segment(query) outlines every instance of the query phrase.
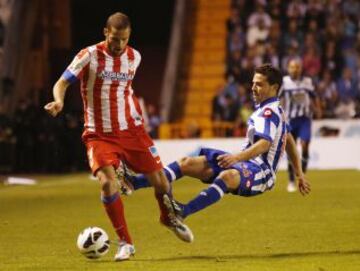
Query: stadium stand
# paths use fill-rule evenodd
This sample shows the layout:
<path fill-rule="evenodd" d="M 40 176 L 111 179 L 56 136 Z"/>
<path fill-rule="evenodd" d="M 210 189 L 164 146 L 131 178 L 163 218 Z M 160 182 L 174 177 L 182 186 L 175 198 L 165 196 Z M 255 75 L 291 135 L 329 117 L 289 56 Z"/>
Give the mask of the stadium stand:
<path fill-rule="evenodd" d="M 190 71 L 185 79 L 186 101 L 184 113 L 181 120 L 173 126 L 168 124 L 162 126 L 161 137 L 166 138 L 179 133 L 167 130 L 178 130 L 181 125 L 185 131 L 187 122 L 197 123 L 201 137 L 217 136 L 212 132 L 207 132 L 211 126 L 217 127 L 221 121 L 233 124 L 233 133 L 226 132 L 220 133 L 229 136 L 241 136 L 244 132 L 244 116 L 253 108 L 250 91 L 250 84 L 254 67 L 268 61 L 286 72 L 287 62 L 293 58 L 302 58 L 304 74 L 311 77 L 315 83 L 317 93 L 321 99 L 322 118 L 359 118 L 360 112 L 360 2 L 352 0 L 310 0 L 306 1 L 298 0 L 285 1 L 275 0 L 233 0 L 231 1 L 197 1 L 195 15 L 197 19 L 194 25 L 195 31 L 193 43 L 192 57 L 189 65 L 183 68 Z M 229 117 L 229 104 L 238 112 L 235 117 Z"/>

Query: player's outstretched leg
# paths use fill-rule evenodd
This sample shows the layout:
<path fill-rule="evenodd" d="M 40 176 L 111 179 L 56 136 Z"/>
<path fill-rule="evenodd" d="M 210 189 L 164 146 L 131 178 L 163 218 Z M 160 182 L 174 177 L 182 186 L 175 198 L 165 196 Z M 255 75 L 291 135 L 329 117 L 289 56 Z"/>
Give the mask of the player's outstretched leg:
<path fill-rule="evenodd" d="M 197 178 L 201 180 L 206 183 L 212 182 L 213 171 L 212 170 L 207 163 L 205 156 L 199 156 L 197 157 L 185 157 L 177 161 L 171 163 L 164 167 L 164 172 L 167 178 L 170 183 L 181 178 L 186 175 L 192 177 Z M 126 166 L 124 162 L 119 169 L 119 175 L 123 176 L 123 179 L 125 184 L 121 190 L 128 191 L 128 188 L 135 190 L 146 188 L 151 186 L 149 182 L 147 177 L 143 174 L 139 174 L 137 175 L 133 173 Z M 127 193 L 122 192 L 125 194 L 132 194 L 125 192 Z"/>
<path fill-rule="evenodd" d="M 119 176 L 120 182 L 120 189 L 122 194 L 128 195 L 132 194 L 133 191 L 138 189 L 152 187 L 147 178 L 145 174 L 137 174 L 132 171 L 127 167 L 125 163 L 122 163 L 118 169 Z M 180 167 L 179 162 L 175 161 L 163 168 L 165 174 L 167 179 L 170 183 L 182 177 L 183 177 Z"/>
<path fill-rule="evenodd" d="M 175 215 L 184 219 L 188 216 L 201 210 L 215 203 L 221 199 L 224 195 L 230 191 L 235 190 L 239 187 L 240 183 L 240 175 L 238 171 L 234 169 L 229 169 L 220 173 L 213 183 L 206 189 L 199 193 L 194 199 L 190 201 L 186 204 L 182 204 L 173 200 L 165 200 L 165 205 L 169 208 L 169 212 L 174 212 Z"/>

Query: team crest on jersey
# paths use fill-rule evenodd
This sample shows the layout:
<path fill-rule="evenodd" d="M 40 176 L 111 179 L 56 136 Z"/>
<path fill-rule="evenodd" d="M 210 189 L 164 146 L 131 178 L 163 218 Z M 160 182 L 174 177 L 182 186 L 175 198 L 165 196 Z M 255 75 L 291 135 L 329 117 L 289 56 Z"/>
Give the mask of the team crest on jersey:
<path fill-rule="evenodd" d="M 266 117 L 271 117 L 272 113 L 272 110 L 268 108 L 266 108 L 263 113 L 263 116 Z"/>
<path fill-rule="evenodd" d="M 251 171 L 247 169 L 243 168 L 242 172 L 243 172 L 244 177 L 247 178 L 251 175 Z"/>
<path fill-rule="evenodd" d="M 134 76 L 134 73 L 132 72 L 127 73 L 119 72 L 107 71 L 103 70 L 99 75 L 99 77 L 101 77 L 104 81 L 104 79 L 108 79 L 114 81 L 126 81 L 133 80 Z"/>
<path fill-rule="evenodd" d="M 250 188 L 251 184 L 251 182 L 252 181 L 248 180 L 246 182 L 246 188 Z"/>
<path fill-rule="evenodd" d="M 155 146 L 151 146 L 150 148 L 149 146 L 149 150 L 152 156 L 154 157 L 158 157 L 159 155 Z"/>

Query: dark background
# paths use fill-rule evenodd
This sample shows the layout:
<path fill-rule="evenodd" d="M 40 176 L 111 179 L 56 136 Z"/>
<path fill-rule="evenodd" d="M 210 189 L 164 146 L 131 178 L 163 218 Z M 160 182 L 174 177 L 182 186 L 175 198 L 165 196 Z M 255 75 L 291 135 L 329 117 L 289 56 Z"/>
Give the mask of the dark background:
<path fill-rule="evenodd" d="M 71 1 L 72 50 L 69 61 L 80 49 L 104 40 L 103 31 L 108 16 L 118 11 L 122 12 L 129 16 L 132 26 L 132 33 L 130 38 L 129 45 L 139 51 L 142 56 L 142 61 L 136 75 L 133 83 L 133 87 L 137 96 L 143 97 L 146 103 L 153 103 L 158 109 L 160 105 L 159 102 L 164 70 L 166 61 L 167 51 L 172 23 L 174 4 L 173 0 L 150 1 L 138 0 L 123 0 L 119 1 L 111 0 L 94 1 L 84 0 Z"/>

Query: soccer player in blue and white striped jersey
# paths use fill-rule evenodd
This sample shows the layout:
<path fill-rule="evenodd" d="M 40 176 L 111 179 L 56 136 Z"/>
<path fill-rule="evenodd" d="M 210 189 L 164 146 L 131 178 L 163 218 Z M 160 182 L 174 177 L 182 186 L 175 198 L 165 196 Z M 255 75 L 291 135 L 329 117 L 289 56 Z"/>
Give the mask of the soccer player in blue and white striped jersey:
<path fill-rule="evenodd" d="M 313 83 L 311 78 L 302 75 L 302 64 L 300 59 L 291 59 L 288 64 L 288 75 L 284 76 L 282 86 L 280 90 L 279 95 L 282 104 L 290 126 L 290 131 L 295 140 L 300 139 L 302 150 L 302 170 L 306 173 L 309 156 L 309 145 L 311 138 L 311 121 L 313 116 L 313 112 L 318 113 L 320 108 Z M 288 170 L 289 172 L 289 181 L 287 189 L 290 193 L 296 191 L 295 178 L 292 166 L 289 162 Z"/>
<path fill-rule="evenodd" d="M 273 188 L 275 182 L 279 159 L 285 149 L 294 166 L 298 179 L 300 192 L 305 195 L 310 192 L 310 186 L 301 169 L 301 163 L 297 152 L 295 143 L 291 135 L 287 133 L 286 119 L 277 96 L 282 82 L 282 76 L 280 71 L 269 64 L 265 64 L 255 69 L 252 85 L 253 98 L 257 104 L 257 110 L 249 117 L 246 142 L 242 150 L 236 154 L 231 154 L 217 149 L 202 149 L 198 157 L 186 157 L 163 168 L 170 182 L 185 175 L 197 178 L 211 185 L 187 204 L 182 204 L 172 201 L 164 195 L 164 203 L 169 207 L 169 211 L 174 210 L 177 217 L 184 218 L 213 204 L 222 198 L 225 194 L 230 193 L 241 196 L 255 196 Z M 132 177 L 126 176 L 135 190 L 149 185 L 144 174 Z"/>

